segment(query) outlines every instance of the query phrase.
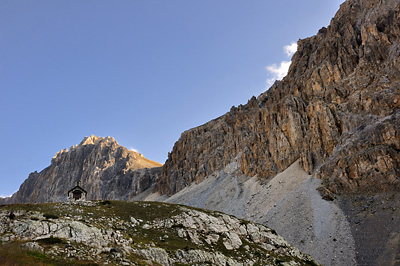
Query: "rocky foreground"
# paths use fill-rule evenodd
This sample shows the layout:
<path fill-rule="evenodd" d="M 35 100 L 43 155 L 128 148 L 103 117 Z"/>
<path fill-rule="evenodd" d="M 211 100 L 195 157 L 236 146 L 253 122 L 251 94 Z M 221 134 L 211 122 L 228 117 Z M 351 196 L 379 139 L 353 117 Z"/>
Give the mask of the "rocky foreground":
<path fill-rule="evenodd" d="M 0 206 L 0 264 L 7 265 L 125 265 L 318 265 L 311 257 L 288 245 L 286 241 L 272 230 L 262 225 L 256 224 L 221 213 L 201 210 L 173 204 L 148 202 L 97 201 L 93 202 L 13 205 Z M 7 216 L 12 209 L 16 215 L 15 222 L 9 222 Z"/>

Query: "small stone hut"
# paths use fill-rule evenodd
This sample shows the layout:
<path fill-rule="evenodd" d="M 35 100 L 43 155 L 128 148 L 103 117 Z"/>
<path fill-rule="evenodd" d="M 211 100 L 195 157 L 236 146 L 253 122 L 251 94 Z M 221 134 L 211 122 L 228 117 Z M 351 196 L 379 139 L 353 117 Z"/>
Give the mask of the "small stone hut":
<path fill-rule="evenodd" d="M 76 186 L 70 190 L 68 192 L 68 199 L 71 201 L 75 201 L 79 200 L 81 201 L 86 200 L 87 192 L 81 187 L 80 186 L 80 182 L 78 181 Z"/>

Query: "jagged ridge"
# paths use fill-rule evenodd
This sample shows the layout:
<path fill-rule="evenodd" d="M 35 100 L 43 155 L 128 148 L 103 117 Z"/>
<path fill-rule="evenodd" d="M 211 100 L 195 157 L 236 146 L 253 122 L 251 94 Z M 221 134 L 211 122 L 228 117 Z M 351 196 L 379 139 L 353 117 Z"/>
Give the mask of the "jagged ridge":
<path fill-rule="evenodd" d="M 400 5 L 396 0 L 381 1 L 375 0 L 349 0 L 343 4 L 328 28 L 322 28 L 317 35 L 298 42 L 298 50 L 294 56 L 288 75 L 280 82 L 276 82 L 270 89 L 257 98 L 252 98 L 246 105 L 233 108 L 226 114 L 204 125 L 184 132 L 169 155 L 163 169 L 163 175 L 159 183 L 159 193 L 173 194 L 193 182 L 199 182 L 217 171 L 221 170 L 236 158 L 240 158 L 242 172 L 246 175 L 269 179 L 285 169 L 299 158 L 305 170 L 323 179 L 327 188 L 336 193 L 351 192 L 378 192 L 400 188 L 400 122 L 399 117 L 400 95 L 400 17 L 399 13 Z"/>

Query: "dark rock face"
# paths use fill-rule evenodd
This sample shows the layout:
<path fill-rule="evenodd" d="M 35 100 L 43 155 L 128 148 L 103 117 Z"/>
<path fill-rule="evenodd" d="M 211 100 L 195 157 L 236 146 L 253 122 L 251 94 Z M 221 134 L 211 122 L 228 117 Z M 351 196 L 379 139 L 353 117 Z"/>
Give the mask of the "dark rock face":
<path fill-rule="evenodd" d="M 71 147 L 69 151 L 63 150 L 57 153 L 53 158 L 50 166 L 39 173 L 35 172 L 30 174 L 21 186 L 19 190 L 12 198 L 12 203 L 33 203 L 58 202 L 67 200 L 67 192 L 76 185 L 79 180 L 81 185 L 87 192 L 87 199 L 114 199 L 127 200 L 139 193 L 145 190 L 155 183 L 159 175 L 161 175 L 161 164 L 146 159 L 140 154 L 129 150 L 121 146 L 111 137 L 103 138 L 91 136 L 85 138 L 79 145 Z"/>
<path fill-rule="evenodd" d="M 381 1 L 375 0 L 349 0 L 344 3 L 327 28 L 322 28 L 316 36 L 298 41 L 298 50 L 294 56 L 288 74 L 281 82 L 277 82 L 267 91 L 256 98 L 252 98 L 246 105 L 232 108 L 228 113 L 204 125 L 184 132 L 169 155 L 163 169 L 163 175 L 159 182 L 159 193 L 174 194 L 193 182 L 201 181 L 213 173 L 222 169 L 236 158 L 240 158 L 242 173 L 248 176 L 257 176 L 267 180 L 285 169 L 299 158 L 304 170 L 322 179 L 326 188 L 335 193 L 376 193 L 400 188 L 400 41 L 400 3 L 396 0 Z"/>
<path fill-rule="evenodd" d="M 357 265 L 399 265 L 400 261 L 398 254 L 400 253 L 400 216 L 399 212 L 400 204 L 400 196 L 398 192 L 392 191 L 373 195 L 347 195 L 340 197 L 338 201 L 341 209 L 345 212 L 351 226 L 352 234 L 355 240 L 356 250 L 356 257 Z"/>

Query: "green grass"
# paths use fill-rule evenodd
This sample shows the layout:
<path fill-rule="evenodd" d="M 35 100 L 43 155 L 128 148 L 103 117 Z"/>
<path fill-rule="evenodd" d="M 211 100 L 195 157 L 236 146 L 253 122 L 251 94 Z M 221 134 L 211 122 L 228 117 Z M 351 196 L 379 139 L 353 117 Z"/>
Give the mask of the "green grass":
<path fill-rule="evenodd" d="M 156 202 L 134 202 L 116 201 L 112 201 L 110 210 L 114 215 L 119 217 L 126 221 L 130 221 L 130 217 L 134 217 L 136 219 L 141 219 L 145 221 L 152 221 L 156 219 L 164 219 L 173 216 L 181 214 L 183 211 L 175 205 L 171 204 Z"/>
<path fill-rule="evenodd" d="M 53 259 L 42 253 L 37 251 L 33 251 L 22 249 L 19 242 L 12 242 L 14 243 L 2 244 L 0 246 L 0 265 L 7 266 L 27 266 L 25 265 L 34 266 L 57 266 L 61 265 L 70 266 L 95 266 L 99 264 L 97 264 L 91 261 L 67 260 L 68 259 L 59 258 Z"/>
<path fill-rule="evenodd" d="M 34 261 L 44 261 L 48 260 L 48 257 L 44 254 L 40 252 L 36 251 L 27 251 L 26 254 L 30 257 L 34 259 L 36 260 Z"/>
<path fill-rule="evenodd" d="M 154 262 L 149 263 L 147 259 L 139 255 L 135 254 L 131 254 L 129 257 L 129 260 L 143 266 L 163 266 L 158 263 Z"/>

